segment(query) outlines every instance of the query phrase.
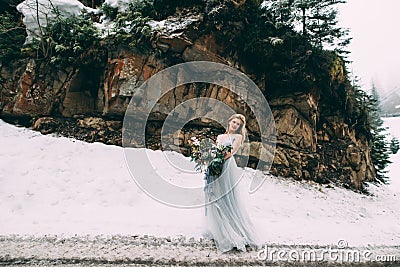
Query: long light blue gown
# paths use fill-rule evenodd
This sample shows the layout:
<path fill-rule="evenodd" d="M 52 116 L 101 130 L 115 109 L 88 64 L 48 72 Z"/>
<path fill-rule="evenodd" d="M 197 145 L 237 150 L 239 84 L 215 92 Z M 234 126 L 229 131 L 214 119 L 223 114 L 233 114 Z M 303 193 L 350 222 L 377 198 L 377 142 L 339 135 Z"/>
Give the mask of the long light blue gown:
<path fill-rule="evenodd" d="M 217 249 L 222 252 L 229 251 L 235 247 L 239 250 L 246 251 L 246 244 L 256 249 L 262 247 L 262 242 L 251 221 L 247 212 L 246 206 L 243 200 L 243 193 L 242 183 L 238 184 L 243 174 L 243 170 L 237 166 L 235 159 L 232 156 L 225 161 L 223 168 L 222 173 L 219 177 L 213 177 L 214 182 L 206 183 L 204 190 L 206 203 L 213 202 L 205 207 L 205 215 L 206 229 L 204 236 L 209 239 L 214 239 Z M 234 143 L 229 139 L 222 143 L 226 145 Z"/>

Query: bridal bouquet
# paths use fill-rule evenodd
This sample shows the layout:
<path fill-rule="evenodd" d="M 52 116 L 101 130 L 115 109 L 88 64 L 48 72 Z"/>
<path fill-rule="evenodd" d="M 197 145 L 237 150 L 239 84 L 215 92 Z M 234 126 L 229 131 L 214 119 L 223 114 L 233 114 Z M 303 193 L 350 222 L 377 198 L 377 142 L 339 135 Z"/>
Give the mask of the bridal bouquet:
<path fill-rule="evenodd" d="M 195 137 L 192 137 L 189 141 L 191 148 L 191 161 L 196 161 L 196 170 L 201 172 L 205 171 L 208 176 L 219 176 L 222 172 L 223 165 L 225 161 L 224 157 L 227 152 L 231 152 L 233 146 L 229 145 L 228 146 L 222 145 L 215 145 L 211 139 L 207 138 L 200 141 Z"/>

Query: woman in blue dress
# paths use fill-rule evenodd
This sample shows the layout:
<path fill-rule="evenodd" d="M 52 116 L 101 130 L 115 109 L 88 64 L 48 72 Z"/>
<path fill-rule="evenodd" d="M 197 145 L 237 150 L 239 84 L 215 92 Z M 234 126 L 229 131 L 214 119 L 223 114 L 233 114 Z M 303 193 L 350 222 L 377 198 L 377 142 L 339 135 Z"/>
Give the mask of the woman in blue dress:
<path fill-rule="evenodd" d="M 240 114 L 234 114 L 228 120 L 228 124 L 226 132 L 217 137 L 217 144 L 232 145 L 232 151 L 226 154 L 222 172 L 219 177 L 213 177 L 206 183 L 205 190 L 205 199 L 207 204 L 205 208 L 206 224 L 206 238 L 213 239 L 218 250 L 225 252 L 234 249 L 245 251 L 247 246 L 258 248 L 262 245 L 260 239 L 259 233 L 257 233 L 248 215 L 245 203 L 243 201 L 243 189 L 241 189 L 240 179 L 244 173 L 244 170 L 238 167 L 233 156 L 243 143 L 245 136 L 245 129 L 246 121 L 244 116 Z"/>

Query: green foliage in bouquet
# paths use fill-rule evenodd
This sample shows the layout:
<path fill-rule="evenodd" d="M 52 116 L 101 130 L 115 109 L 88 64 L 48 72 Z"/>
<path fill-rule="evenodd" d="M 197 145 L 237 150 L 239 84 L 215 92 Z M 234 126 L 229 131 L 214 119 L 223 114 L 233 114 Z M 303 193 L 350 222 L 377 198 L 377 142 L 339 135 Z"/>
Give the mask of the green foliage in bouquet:
<path fill-rule="evenodd" d="M 218 176 L 221 174 L 224 162 L 225 162 L 225 160 L 222 154 L 220 155 L 222 156 L 218 156 L 211 161 L 208 166 L 209 170 L 209 174 L 212 176 Z"/>
<path fill-rule="evenodd" d="M 226 154 L 227 153 L 232 151 L 232 146 L 230 145 L 226 146 L 224 145 L 220 145 L 215 147 L 215 156 L 208 165 L 209 175 L 212 176 L 217 176 L 221 175 L 223 167 L 224 161 L 225 163 L 225 158 L 224 158 Z"/>
<path fill-rule="evenodd" d="M 218 176 L 222 173 L 223 165 L 225 161 L 224 157 L 227 153 L 232 151 L 232 146 L 230 145 L 227 146 L 223 145 L 215 145 L 211 139 L 207 138 L 200 141 L 195 137 L 194 137 L 189 140 L 191 147 L 191 160 L 196 162 L 195 170 L 202 172 L 208 171 L 208 175 L 213 176 Z"/>

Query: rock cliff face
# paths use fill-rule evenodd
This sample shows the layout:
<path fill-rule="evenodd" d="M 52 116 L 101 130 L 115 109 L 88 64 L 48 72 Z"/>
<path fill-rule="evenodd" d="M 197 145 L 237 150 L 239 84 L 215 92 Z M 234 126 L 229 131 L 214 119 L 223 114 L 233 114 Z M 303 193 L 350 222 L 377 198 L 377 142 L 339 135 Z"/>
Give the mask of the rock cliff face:
<path fill-rule="evenodd" d="M 247 74 L 265 94 L 267 82 L 263 76 L 252 73 L 250 65 L 242 63 L 234 51 L 226 52 L 229 42 L 217 31 L 204 32 L 200 35 L 197 30 L 203 23 L 202 16 L 188 13 L 178 19 L 171 17 L 165 23 L 185 25 L 181 27 L 166 27 L 153 41 L 154 51 L 142 52 L 132 49 L 121 47 L 105 52 L 94 61 L 79 68 L 54 69 L 44 62 L 32 59 L 0 65 L 0 107 L 1 117 L 6 120 L 32 126 L 43 133 L 57 132 L 89 141 L 100 141 L 110 144 L 121 145 L 122 120 L 133 93 L 142 83 L 158 72 L 176 63 L 203 60 L 227 64 Z M 375 171 L 372 164 L 367 139 L 344 122 L 344 117 L 340 110 L 330 111 L 328 96 L 318 88 L 311 88 L 307 91 L 298 91 L 291 89 L 289 93 L 274 92 L 274 97 L 268 99 L 275 121 L 277 133 L 277 144 L 275 156 L 271 170 L 271 174 L 300 179 L 313 180 L 322 183 L 334 182 L 356 189 L 362 189 L 362 182 L 373 180 Z M 238 112 L 245 114 L 248 119 L 249 143 L 237 154 L 240 163 L 240 154 L 246 149 L 259 147 L 257 123 L 248 107 L 230 90 L 210 84 L 190 84 L 177 87 L 163 97 L 153 111 L 147 124 L 148 141 L 147 146 L 154 149 L 161 149 L 160 138 L 162 122 L 173 108 L 186 100 L 198 97 L 209 97 L 222 101 Z M 205 119 L 193 121 L 186 125 L 180 134 L 171 135 L 172 142 L 184 153 L 188 153 L 187 142 L 192 135 L 202 135 L 214 138 L 223 131 L 223 126 Z M 340 84 L 344 70 L 337 66 L 331 70 L 331 82 Z M 255 166 L 258 159 L 264 161 L 263 154 L 253 154 L 258 149 L 250 149 L 250 159 L 249 166 Z M 148 92 L 143 92 L 143 102 L 149 97 Z M 161 51 L 161 55 L 155 51 Z"/>

